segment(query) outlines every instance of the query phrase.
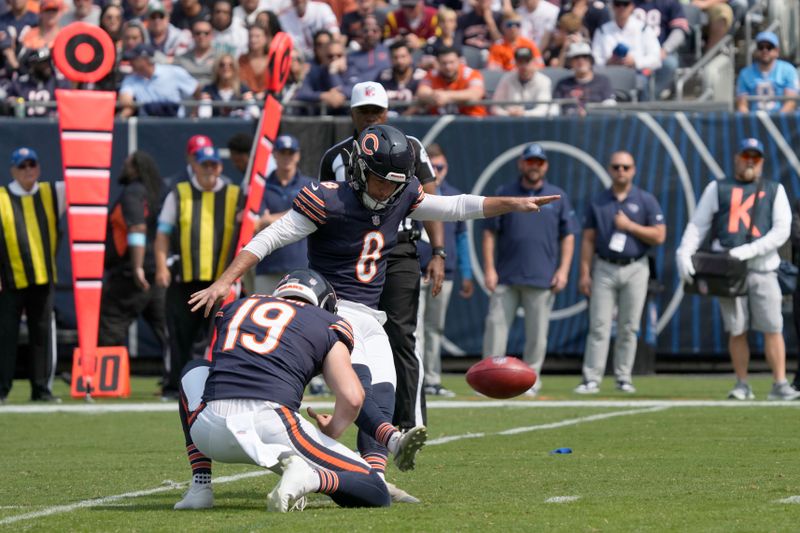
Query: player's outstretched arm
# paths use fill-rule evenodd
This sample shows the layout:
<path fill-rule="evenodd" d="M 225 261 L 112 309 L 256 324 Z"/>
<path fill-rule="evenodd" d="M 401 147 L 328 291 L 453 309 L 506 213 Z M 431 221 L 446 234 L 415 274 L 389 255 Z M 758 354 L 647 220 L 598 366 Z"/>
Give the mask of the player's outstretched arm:
<path fill-rule="evenodd" d="M 512 212 L 538 212 L 541 206 L 551 203 L 560 199 L 560 195 L 550 195 L 552 196 L 530 197 L 486 197 L 483 206 L 484 216 L 487 218 L 501 215 Z"/>
<path fill-rule="evenodd" d="M 217 302 L 224 299 L 229 293 L 232 284 L 238 279 L 247 271 L 258 263 L 260 259 L 252 253 L 246 250 L 242 250 L 236 257 L 219 278 L 207 288 L 197 292 L 193 293 L 188 302 L 193 313 L 199 309 L 204 308 L 204 316 L 207 317 Z"/>
<path fill-rule="evenodd" d="M 331 438 L 338 439 L 350 425 L 354 422 L 358 415 L 364 400 L 364 390 L 352 367 L 349 349 L 341 342 L 337 342 L 328 353 L 323 364 L 323 375 L 327 384 L 335 396 L 334 415 L 319 415 L 309 408 L 307 413 L 315 419 L 321 431 Z"/>
<path fill-rule="evenodd" d="M 454 221 L 493 217 L 515 211 L 526 212 L 538 212 L 540 206 L 551 203 L 559 199 L 560 195 L 536 197 L 488 197 L 466 194 L 451 196 L 426 195 L 409 217 L 416 220 L 431 220 Z"/>

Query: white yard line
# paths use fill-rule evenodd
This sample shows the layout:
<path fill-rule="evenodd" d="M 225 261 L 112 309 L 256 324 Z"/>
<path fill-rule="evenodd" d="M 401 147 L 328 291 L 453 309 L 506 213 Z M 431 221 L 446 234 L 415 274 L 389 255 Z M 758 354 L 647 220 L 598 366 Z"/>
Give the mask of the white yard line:
<path fill-rule="evenodd" d="M 777 501 L 778 503 L 789 504 L 800 504 L 800 495 L 794 495 L 796 496 L 791 496 Z"/>
<path fill-rule="evenodd" d="M 544 503 L 570 503 L 579 500 L 580 496 L 575 495 L 573 496 L 557 496 L 546 499 Z"/>

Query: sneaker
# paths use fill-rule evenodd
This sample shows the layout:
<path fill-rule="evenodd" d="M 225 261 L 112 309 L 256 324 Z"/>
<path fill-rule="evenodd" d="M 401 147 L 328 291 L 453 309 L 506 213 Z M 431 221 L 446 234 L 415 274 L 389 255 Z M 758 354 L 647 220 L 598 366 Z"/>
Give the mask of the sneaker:
<path fill-rule="evenodd" d="M 416 504 L 421 503 L 419 499 L 409 494 L 392 483 L 386 482 L 387 489 L 391 497 L 393 503 L 405 503 Z"/>
<path fill-rule="evenodd" d="M 420 425 L 403 432 L 397 445 L 397 449 L 394 455 L 394 463 L 400 471 L 406 471 L 414 469 L 416 454 L 424 445 L 427 438 L 427 431 L 425 427 Z"/>
<path fill-rule="evenodd" d="M 447 398 L 451 398 L 457 395 L 453 392 L 445 388 L 440 384 L 435 385 L 428 385 L 424 387 L 424 392 L 426 396 L 438 396 Z"/>
<path fill-rule="evenodd" d="M 730 391 L 728 395 L 728 399 L 741 400 L 739 401 L 754 400 L 756 396 L 754 395 L 750 386 L 746 382 L 737 381 L 735 387 Z M 774 392 L 774 386 L 773 389 Z"/>
<path fill-rule="evenodd" d="M 789 401 L 800 399 L 800 392 L 794 389 L 788 382 L 784 381 L 783 383 L 774 383 L 767 399 L 772 401 L 779 400 Z"/>
<path fill-rule="evenodd" d="M 214 502 L 213 493 L 211 483 L 198 483 L 192 482 L 187 490 L 184 494 L 182 500 L 176 503 L 173 508 L 176 510 L 187 510 L 206 509 L 213 508 Z"/>
<path fill-rule="evenodd" d="M 636 388 L 632 384 L 631 382 L 625 381 L 617 381 L 616 386 L 616 390 L 620 391 L 625 393 L 632 394 L 636 392 Z"/>
<path fill-rule="evenodd" d="M 54 396 L 49 393 L 45 393 L 38 396 L 31 398 L 31 401 L 35 402 L 52 403 L 57 404 L 61 404 L 62 402 L 61 398 Z"/>
<path fill-rule="evenodd" d="M 537 378 L 537 379 L 533 386 L 522 394 L 527 397 L 536 397 L 541 389 L 542 384 L 540 378 Z"/>
<path fill-rule="evenodd" d="M 298 456 L 293 455 L 283 459 L 281 463 L 283 473 L 280 480 L 276 486 L 268 495 L 268 511 L 275 512 L 302 511 L 306 503 L 305 495 L 311 492 L 310 486 L 313 479 L 316 479 L 316 473 L 305 461 Z"/>
<path fill-rule="evenodd" d="M 599 393 L 599 384 L 595 381 L 584 381 L 574 389 L 574 393 L 586 395 L 591 394 L 595 394 Z"/>

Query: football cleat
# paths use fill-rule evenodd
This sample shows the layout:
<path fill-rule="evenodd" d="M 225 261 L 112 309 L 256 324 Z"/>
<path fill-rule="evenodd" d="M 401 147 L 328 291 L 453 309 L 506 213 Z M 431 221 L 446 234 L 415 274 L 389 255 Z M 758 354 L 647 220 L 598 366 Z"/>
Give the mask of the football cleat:
<path fill-rule="evenodd" d="M 427 438 L 427 431 L 425 426 L 417 426 L 402 433 L 399 439 L 396 450 L 394 454 L 394 463 L 400 471 L 405 471 L 412 470 L 415 465 L 415 459 L 418 452 L 424 445 Z"/>
<path fill-rule="evenodd" d="M 213 493 L 211 483 L 196 483 L 192 482 L 187 491 L 183 494 L 183 499 L 175 504 L 173 508 L 176 510 L 203 509 L 213 508 L 214 502 Z"/>
<path fill-rule="evenodd" d="M 312 491 L 308 488 L 316 476 L 315 472 L 304 460 L 297 456 L 289 456 L 281 461 L 283 472 L 280 480 L 276 486 L 268 495 L 268 511 L 275 512 L 302 511 L 306 503 L 305 495 Z"/>
<path fill-rule="evenodd" d="M 421 503 L 419 499 L 411 495 L 402 489 L 391 483 L 385 482 L 390 496 L 393 503 L 405 503 L 416 504 Z"/>

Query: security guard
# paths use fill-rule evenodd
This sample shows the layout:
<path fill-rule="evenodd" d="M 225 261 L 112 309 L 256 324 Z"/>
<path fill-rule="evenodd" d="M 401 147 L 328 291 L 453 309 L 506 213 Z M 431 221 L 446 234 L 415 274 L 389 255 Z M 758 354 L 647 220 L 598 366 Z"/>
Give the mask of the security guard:
<path fill-rule="evenodd" d="M 168 288 L 166 297 L 167 325 L 170 338 L 170 368 L 169 377 L 162 390 L 163 399 L 177 398 L 180 372 L 186 363 L 193 358 L 193 345 L 199 334 L 205 346 L 210 339 L 214 313 L 205 319 L 201 313 L 192 313 L 187 303 L 193 293 L 208 286 L 224 271 L 230 260 L 236 237 L 236 217 L 240 200 L 240 187 L 221 180 L 222 162 L 216 147 L 204 146 L 195 153 L 195 173 L 190 179 L 176 184 L 166 198 L 159 219 L 155 245 L 156 285 Z M 170 251 L 178 256 L 180 261 L 168 261 Z"/>
<path fill-rule="evenodd" d="M 20 147 L 12 152 L 10 171 L 14 181 L 0 188 L 0 299 L 0 372 L 0 404 L 4 403 L 11 389 L 14 376 L 21 316 L 24 310 L 27 320 L 30 350 L 30 362 L 31 400 L 60 403 L 60 399 L 52 396 L 51 389 L 56 360 L 54 331 L 52 318 L 54 285 L 56 278 L 56 249 L 59 237 L 58 220 L 65 208 L 64 183 L 39 183 L 41 171 L 37 154 L 32 148 Z"/>

